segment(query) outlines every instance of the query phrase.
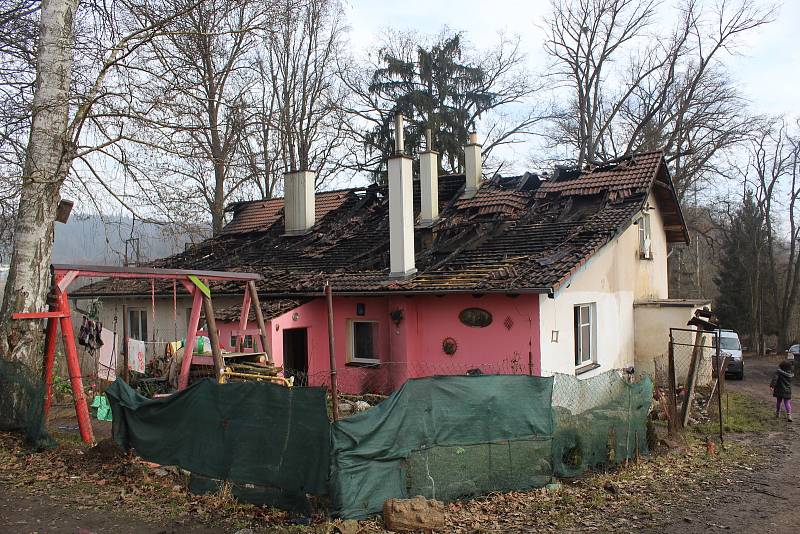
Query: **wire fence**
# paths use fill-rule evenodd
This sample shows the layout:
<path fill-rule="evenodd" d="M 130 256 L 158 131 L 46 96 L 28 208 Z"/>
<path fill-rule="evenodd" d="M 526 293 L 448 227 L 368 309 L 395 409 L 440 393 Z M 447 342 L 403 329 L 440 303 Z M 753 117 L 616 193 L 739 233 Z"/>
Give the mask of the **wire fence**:
<path fill-rule="evenodd" d="M 714 370 L 714 362 L 716 353 L 715 342 L 716 332 L 706 332 L 684 329 L 672 329 L 671 351 L 674 362 L 674 373 L 675 383 L 678 388 L 685 386 L 694 355 L 697 354 L 697 370 L 696 387 L 712 387 L 716 374 Z M 669 384 L 669 352 L 654 359 L 654 372 L 653 379 L 656 386 L 666 390 Z"/>

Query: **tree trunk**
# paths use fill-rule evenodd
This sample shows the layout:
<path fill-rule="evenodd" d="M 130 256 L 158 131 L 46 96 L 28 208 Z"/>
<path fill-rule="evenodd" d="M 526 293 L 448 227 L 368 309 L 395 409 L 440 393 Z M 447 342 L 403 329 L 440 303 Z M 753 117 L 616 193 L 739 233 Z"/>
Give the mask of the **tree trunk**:
<path fill-rule="evenodd" d="M 20 360 L 33 369 L 41 365 L 39 350 L 42 340 L 42 321 L 13 321 L 10 313 L 22 311 L 44 311 L 51 279 L 49 269 L 53 244 L 55 212 L 60 198 L 60 188 L 67 174 L 73 153 L 67 131 L 69 112 L 69 97 L 74 39 L 74 20 L 77 0 L 43 0 L 41 10 L 40 35 L 37 51 L 37 76 L 32 109 L 32 124 L 26 154 L 18 214 L 14 230 L 14 244 L 0 318 L 0 351 L 6 358 Z"/>

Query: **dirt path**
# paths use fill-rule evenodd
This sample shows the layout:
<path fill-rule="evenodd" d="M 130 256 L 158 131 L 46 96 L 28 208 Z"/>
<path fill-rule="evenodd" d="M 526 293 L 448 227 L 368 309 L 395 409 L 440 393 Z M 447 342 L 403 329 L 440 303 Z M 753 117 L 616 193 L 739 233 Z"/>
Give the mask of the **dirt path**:
<path fill-rule="evenodd" d="M 31 496 L 0 485 L 0 532 L 11 534 L 87 534 L 91 533 L 128 534 L 174 534 L 181 533 L 204 534 L 221 534 L 222 530 L 201 525 L 193 525 L 176 523 L 160 524 L 144 521 L 118 508 L 100 510 L 74 502 L 66 502 L 41 495 Z"/>
<path fill-rule="evenodd" d="M 722 531 L 742 533 L 779 534 L 800 532 L 800 513 L 795 509 L 800 501 L 800 480 L 798 476 L 800 461 L 800 418 L 793 423 L 783 422 L 785 430 L 764 435 L 746 436 L 730 436 L 729 439 L 747 443 L 760 448 L 770 458 L 769 467 L 758 471 L 742 470 L 733 484 L 720 491 L 711 491 L 704 502 L 698 502 L 696 508 L 677 510 L 668 523 L 652 531 L 672 534 L 703 533 Z M 728 380 L 726 384 L 729 390 L 746 393 L 774 408 L 774 399 L 769 388 L 770 379 L 782 358 L 777 356 L 760 359 L 746 359 L 745 376 L 743 381 Z M 800 391 L 800 381 L 796 381 L 796 389 Z"/>

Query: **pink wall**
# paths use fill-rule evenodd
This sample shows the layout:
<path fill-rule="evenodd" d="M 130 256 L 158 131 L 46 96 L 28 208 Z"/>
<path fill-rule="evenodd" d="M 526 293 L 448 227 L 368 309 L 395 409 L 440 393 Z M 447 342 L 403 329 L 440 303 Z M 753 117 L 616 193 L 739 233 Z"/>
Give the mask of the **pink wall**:
<path fill-rule="evenodd" d="M 540 374 L 538 295 L 521 295 L 515 298 L 504 295 L 487 295 L 479 298 L 454 294 L 445 296 L 339 297 L 334 298 L 334 333 L 338 383 L 341 391 L 350 393 L 389 392 L 400 386 L 407 378 L 444 374 L 464 374 L 468 369 L 479 368 L 485 373 L 529 373 L 529 350 L 534 374 Z M 305 304 L 268 322 L 273 357 L 278 365 L 283 365 L 283 329 L 308 328 L 309 384 L 329 384 L 329 368 L 327 314 L 324 299 L 320 298 Z M 381 365 L 376 368 L 347 364 L 348 323 L 350 319 L 379 321 L 378 343 Z M 468 327 L 459 321 L 459 312 L 468 307 L 478 307 L 491 312 L 494 321 L 485 328 Z M 458 348 L 453 356 L 445 354 L 441 344 L 446 337 L 455 338 Z M 231 331 L 238 327 L 231 323 L 219 323 L 223 345 L 227 345 Z M 388 314 L 396 309 L 403 310 L 403 320 L 396 326 Z M 356 316 L 356 303 L 365 304 L 365 315 Z"/>

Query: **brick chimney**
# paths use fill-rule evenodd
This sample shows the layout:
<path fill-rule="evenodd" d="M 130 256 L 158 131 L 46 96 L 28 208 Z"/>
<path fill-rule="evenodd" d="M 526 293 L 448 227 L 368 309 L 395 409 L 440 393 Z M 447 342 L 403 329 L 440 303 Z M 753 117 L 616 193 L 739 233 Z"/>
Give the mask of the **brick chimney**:
<path fill-rule="evenodd" d="M 316 174 L 312 171 L 306 170 L 302 171 L 291 171 L 284 174 L 284 211 L 285 235 L 301 235 L 309 232 L 315 224 L 315 182 Z"/>
<path fill-rule="evenodd" d="M 438 152 L 432 150 L 432 136 L 431 131 L 429 128 L 426 132 L 426 151 L 420 153 L 420 182 L 421 204 L 420 222 L 421 226 L 430 226 L 439 218 L 438 203 Z"/>
<path fill-rule="evenodd" d="M 390 277 L 406 277 L 416 272 L 414 250 L 414 226 L 412 175 L 412 158 L 404 154 L 403 117 L 399 112 L 395 117 L 395 155 L 388 159 L 389 218 L 390 256 Z"/>
<path fill-rule="evenodd" d="M 477 143 L 477 132 L 471 132 L 469 136 L 469 141 L 465 148 L 465 187 L 464 198 L 470 198 L 474 196 L 480 186 L 482 178 L 482 146 Z"/>

